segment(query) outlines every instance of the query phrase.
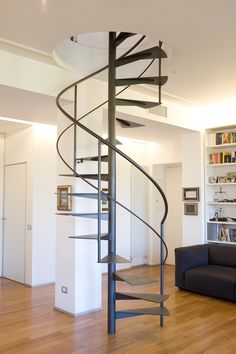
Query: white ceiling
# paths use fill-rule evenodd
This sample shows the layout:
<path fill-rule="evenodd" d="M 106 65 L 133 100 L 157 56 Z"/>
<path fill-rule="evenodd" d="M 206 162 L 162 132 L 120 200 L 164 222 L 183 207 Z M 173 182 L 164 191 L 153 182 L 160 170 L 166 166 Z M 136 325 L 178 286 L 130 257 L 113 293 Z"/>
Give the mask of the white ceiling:
<path fill-rule="evenodd" d="M 165 68 L 165 74 L 170 77 L 165 89 L 168 93 L 199 104 L 208 103 L 230 97 L 235 96 L 236 68 L 236 48 L 235 43 L 236 23 L 235 19 L 236 7 L 236 0 L 148 0 L 120 0 L 116 2 L 109 0 L 59 0 L 39 0 L 35 1 L 23 0 L 19 1 L 11 0 L 0 0 L 0 37 L 37 50 L 51 53 L 58 43 L 74 34 L 114 30 L 115 31 L 127 31 L 146 34 L 151 37 L 163 40 L 171 50 L 172 56 L 171 60 Z"/>

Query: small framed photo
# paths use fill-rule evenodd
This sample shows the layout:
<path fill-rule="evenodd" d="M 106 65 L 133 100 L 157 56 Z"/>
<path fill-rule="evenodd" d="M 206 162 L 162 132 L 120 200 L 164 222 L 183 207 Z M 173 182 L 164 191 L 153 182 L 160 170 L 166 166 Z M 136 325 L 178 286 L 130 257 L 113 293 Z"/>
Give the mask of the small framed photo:
<path fill-rule="evenodd" d="M 73 196 L 69 195 L 72 191 L 72 186 L 70 185 L 60 185 L 58 186 L 57 187 L 57 210 L 71 211 L 72 209 L 72 197 Z"/>
<path fill-rule="evenodd" d="M 183 188 L 183 201 L 189 201 L 187 200 L 195 201 L 199 201 L 199 187 L 194 187 L 190 188 Z"/>
<path fill-rule="evenodd" d="M 196 203 L 184 203 L 184 214 L 187 215 L 198 215 L 198 204 Z"/>

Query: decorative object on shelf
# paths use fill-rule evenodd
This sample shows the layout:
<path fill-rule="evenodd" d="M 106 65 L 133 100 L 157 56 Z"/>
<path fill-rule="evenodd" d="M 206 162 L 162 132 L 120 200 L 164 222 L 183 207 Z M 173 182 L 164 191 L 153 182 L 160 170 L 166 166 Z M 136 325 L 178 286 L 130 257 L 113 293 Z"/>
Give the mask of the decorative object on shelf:
<path fill-rule="evenodd" d="M 227 200 L 226 196 L 227 194 L 226 192 L 222 190 L 222 188 L 221 186 L 219 191 L 215 191 L 214 195 L 214 199 L 213 200 L 217 202 L 223 202 Z"/>
<path fill-rule="evenodd" d="M 196 203 L 184 203 L 184 214 L 187 215 L 198 215 L 198 204 Z"/>
<path fill-rule="evenodd" d="M 186 201 L 199 201 L 199 187 L 194 187 L 190 188 L 183 188 L 183 200 Z"/>
<path fill-rule="evenodd" d="M 71 211 L 72 209 L 71 195 L 67 195 L 72 192 L 72 186 L 70 185 L 58 185 L 57 188 L 57 210 Z"/>
<path fill-rule="evenodd" d="M 229 172 L 224 176 L 209 176 L 208 179 L 209 184 L 215 184 L 217 183 L 221 184 L 232 183 L 236 183 L 236 172 Z"/>
<path fill-rule="evenodd" d="M 220 208 L 216 211 L 215 212 L 214 217 L 208 220 L 210 221 L 223 222 L 227 222 L 227 218 L 223 217 L 222 216 L 222 212 L 223 214 L 222 208 Z"/>
<path fill-rule="evenodd" d="M 208 179 L 208 182 L 211 184 L 218 183 L 218 177 L 214 176 L 210 176 Z"/>

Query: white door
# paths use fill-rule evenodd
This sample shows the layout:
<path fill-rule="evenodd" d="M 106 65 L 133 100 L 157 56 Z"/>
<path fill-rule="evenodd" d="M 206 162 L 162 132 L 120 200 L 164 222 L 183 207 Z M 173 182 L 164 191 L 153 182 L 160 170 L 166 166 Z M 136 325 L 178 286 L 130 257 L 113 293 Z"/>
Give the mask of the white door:
<path fill-rule="evenodd" d="M 168 201 L 168 214 L 165 226 L 165 240 L 167 244 L 168 249 L 168 253 L 167 264 L 175 265 L 174 248 L 182 246 L 182 184 L 181 167 L 167 167 L 165 173 L 166 196 Z"/>
<path fill-rule="evenodd" d="M 149 182 L 147 178 L 139 171 L 136 168 L 132 167 L 131 176 L 131 205 L 132 205 L 131 209 L 139 216 L 143 219 L 148 222 L 148 216 L 149 194 Z M 148 238 L 149 230 L 147 226 L 140 221 L 134 216 L 132 216 L 131 230 L 132 230 L 131 246 L 132 266 L 135 266 L 147 263 L 148 243 Z"/>
<path fill-rule="evenodd" d="M 4 241 L 3 264 L 3 276 L 10 279 L 23 283 L 25 280 L 25 246 L 26 216 L 26 175 L 27 171 L 26 162 L 21 164 L 11 165 L 5 166 L 5 180 L 4 203 L 4 215 L 5 219 L 4 224 Z"/>

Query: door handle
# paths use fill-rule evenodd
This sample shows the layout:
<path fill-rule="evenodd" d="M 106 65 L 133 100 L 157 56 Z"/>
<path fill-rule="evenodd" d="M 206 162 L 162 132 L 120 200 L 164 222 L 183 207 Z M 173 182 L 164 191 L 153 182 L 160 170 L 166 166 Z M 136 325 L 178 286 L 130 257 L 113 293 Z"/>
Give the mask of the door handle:
<path fill-rule="evenodd" d="M 2 217 L 1 220 L 5 221 L 6 219 L 6 217 Z"/>

